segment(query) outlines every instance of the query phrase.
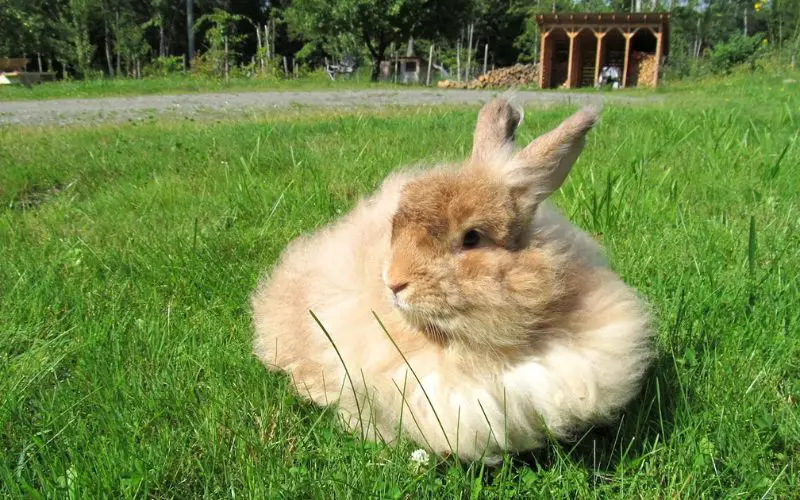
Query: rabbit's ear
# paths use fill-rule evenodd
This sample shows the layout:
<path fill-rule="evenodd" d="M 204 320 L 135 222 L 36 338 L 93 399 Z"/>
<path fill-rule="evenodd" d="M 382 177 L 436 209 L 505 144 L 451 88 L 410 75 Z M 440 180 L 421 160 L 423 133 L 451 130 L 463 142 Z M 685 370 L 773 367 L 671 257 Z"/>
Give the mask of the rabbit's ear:
<path fill-rule="evenodd" d="M 513 161 L 507 164 L 504 174 L 507 184 L 519 194 L 519 202 L 523 211 L 534 208 L 560 187 L 584 147 L 586 135 L 598 120 L 600 108 L 584 108 L 563 121 L 557 128 L 537 138 L 517 154 Z"/>
<path fill-rule="evenodd" d="M 493 163 L 494 159 L 505 154 L 505 158 L 509 158 L 513 151 L 513 145 L 515 132 L 522 120 L 523 116 L 521 109 L 513 106 L 507 98 L 497 98 L 490 101 L 482 107 L 479 113 L 474 134 L 473 147 L 470 161 L 474 164 L 488 164 Z"/>

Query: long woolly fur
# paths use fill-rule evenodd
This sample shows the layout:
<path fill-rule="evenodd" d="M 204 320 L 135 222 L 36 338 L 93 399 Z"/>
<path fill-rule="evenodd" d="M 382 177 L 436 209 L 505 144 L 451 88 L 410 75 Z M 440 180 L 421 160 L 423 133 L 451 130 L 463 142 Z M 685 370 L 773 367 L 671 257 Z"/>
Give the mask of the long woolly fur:
<path fill-rule="evenodd" d="M 286 372 L 298 393 L 320 405 L 336 405 L 346 427 L 366 438 L 393 443 L 402 435 L 441 455 L 453 454 L 464 460 L 496 460 L 504 453 L 540 448 L 550 435 L 568 441 L 588 426 L 609 421 L 635 396 L 652 355 L 650 322 L 643 302 L 606 264 L 600 247 L 544 200 L 564 180 L 598 115 L 593 109 L 580 111 L 517 153 L 512 140 L 522 114 L 503 97 L 486 104 L 479 114 L 471 157 L 464 163 L 396 173 L 388 177 L 374 196 L 361 201 L 350 213 L 320 231 L 293 240 L 252 296 L 256 356 L 271 370 Z M 472 228 L 480 231 L 481 243 L 475 248 L 462 248 L 464 233 Z M 387 286 L 408 283 L 395 297 Z"/>

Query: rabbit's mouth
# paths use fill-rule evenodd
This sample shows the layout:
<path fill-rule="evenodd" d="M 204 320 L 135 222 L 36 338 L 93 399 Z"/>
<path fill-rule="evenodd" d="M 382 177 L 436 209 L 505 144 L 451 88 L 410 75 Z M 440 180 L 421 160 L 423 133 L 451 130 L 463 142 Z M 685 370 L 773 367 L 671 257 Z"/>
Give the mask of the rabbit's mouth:
<path fill-rule="evenodd" d="M 400 312 L 403 317 L 410 325 L 423 332 L 441 340 L 444 335 L 453 328 L 457 316 L 453 313 L 449 313 L 429 304 L 423 303 L 418 304 L 405 301 L 401 298 L 395 298 L 394 303 L 395 308 Z"/>
<path fill-rule="evenodd" d="M 407 312 L 403 312 L 404 319 L 414 328 L 435 342 L 442 344 L 446 343 L 450 336 L 445 324 L 446 322 L 432 316 L 415 314 L 410 310 Z"/>

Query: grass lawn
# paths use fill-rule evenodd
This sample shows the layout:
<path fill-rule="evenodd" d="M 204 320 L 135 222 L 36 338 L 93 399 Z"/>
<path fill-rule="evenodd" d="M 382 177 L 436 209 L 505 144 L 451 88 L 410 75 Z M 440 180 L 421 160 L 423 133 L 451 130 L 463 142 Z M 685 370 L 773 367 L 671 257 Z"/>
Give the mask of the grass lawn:
<path fill-rule="evenodd" d="M 610 107 L 556 201 L 576 223 L 603 239 L 616 269 L 650 301 L 658 321 L 658 358 L 641 395 L 613 427 L 591 430 L 578 444 L 553 444 L 534 454 L 510 457 L 496 471 L 442 460 L 416 471 L 409 460 L 412 444 L 393 449 L 361 443 L 339 431 L 333 414 L 305 404 L 288 390 L 286 378 L 270 374 L 252 357 L 248 295 L 289 240 L 334 218 L 375 187 L 388 171 L 419 159 L 463 158 L 469 150 L 476 109 L 389 110 L 373 115 L 306 112 L 289 119 L 117 124 L 88 127 L 0 128 L 0 496 L 93 498 L 154 497 L 354 498 L 383 497 L 437 498 L 578 497 L 792 497 L 800 483 L 800 281 L 800 94 L 770 90 L 771 81 L 746 86 L 711 87 L 651 108 Z M 520 142 L 552 126 L 571 109 L 527 110 Z"/>
<path fill-rule="evenodd" d="M 181 94 L 207 92 L 290 91 L 327 90 L 370 88 L 393 88 L 397 86 L 386 83 L 372 83 L 368 74 L 358 74 L 350 78 L 342 77 L 335 81 L 330 80 L 323 72 L 296 79 L 272 79 L 232 78 L 227 81 L 220 79 L 193 76 L 187 77 L 180 75 L 165 78 L 125 79 L 106 79 L 48 82 L 28 88 L 18 85 L 0 85 L 0 101 L 109 97 L 166 94 Z"/>

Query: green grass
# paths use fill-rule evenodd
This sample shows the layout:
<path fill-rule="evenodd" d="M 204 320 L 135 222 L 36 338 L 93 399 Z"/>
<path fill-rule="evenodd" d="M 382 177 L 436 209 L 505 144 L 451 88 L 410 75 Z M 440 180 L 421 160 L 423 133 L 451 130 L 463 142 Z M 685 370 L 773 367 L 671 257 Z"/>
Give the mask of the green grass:
<path fill-rule="evenodd" d="M 461 158 L 469 151 L 475 109 L 390 110 L 376 115 L 301 113 L 290 119 L 145 123 L 89 127 L 0 129 L 0 451 L 0 497 L 251 497 L 256 498 L 483 497 L 792 497 L 800 481 L 800 349 L 797 330 L 800 323 L 800 174 L 800 97 L 789 93 L 774 95 L 763 82 L 761 90 L 730 90 L 735 99 L 726 103 L 715 88 L 707 89 L 709 105 L 683 103 L 680 95 L 655 108 L 609 107 L 557 202 L 577 224 L 602 237 L 616 269 L 649 300 L 658 320 L 658 358 L 641 393 L 616 426 L 589 431 L 577 445 L 555 443 L 537 453 L 508 458 L 497 471 L 445 461 L 416 471 L 407 460 L 413 445 L 393 449 L 361 443 L 338 430 L 333 413 L 310 406 L 291 393 L 285 378 L 270 374 L 252 357 L 248 294 L 289 240 L 334 218 L 375 187 L 388 171 L 419 159 Z M 520 137 L 523 142 L 558 122 L 569 109 L 529 110 Z"/>
<path fill-rule="evenodd" d="M 394 87 L 390 84 L 369 82 L 369 75 L 359 74 L 351 78 L 341 77 L 335 81 L 330 80 L 324 73 L 316 73 L 297 79 L 280 79 L 232 78 L 227 81 L 220 79 L 177 75 L 172 77 L 135 79 L 104 79 L 48 82 L 28 88 L 18 85 L 0 85 L 0 101 L 110 97 L 164 94 L 179 94 L 209 92 L 227 92 L 268 91 L 272 90 L 297 91 L 370 88 L 375 87 Z"/>

